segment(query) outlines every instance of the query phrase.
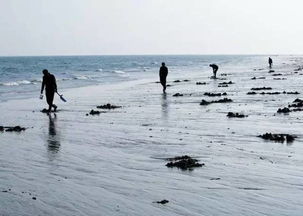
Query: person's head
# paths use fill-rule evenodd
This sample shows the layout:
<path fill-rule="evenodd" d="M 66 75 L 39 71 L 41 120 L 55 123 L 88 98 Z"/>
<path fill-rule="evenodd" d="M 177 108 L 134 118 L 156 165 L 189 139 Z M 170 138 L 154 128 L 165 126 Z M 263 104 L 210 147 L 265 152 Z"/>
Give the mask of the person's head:
<path fill-rule="evenodd" d="M 165 66 L 165 62 L 162 62 L 162 66 Z"/>
<path fill-rule="evenodd" d="M 212 64 L 210 64 L 209 67 L 212 67 Z"/>
<path fill-rule="evenodd" d="M 44 75 L 48 75 L 49 73 L 47 69 L 45 69 L 42 71 Z"/>

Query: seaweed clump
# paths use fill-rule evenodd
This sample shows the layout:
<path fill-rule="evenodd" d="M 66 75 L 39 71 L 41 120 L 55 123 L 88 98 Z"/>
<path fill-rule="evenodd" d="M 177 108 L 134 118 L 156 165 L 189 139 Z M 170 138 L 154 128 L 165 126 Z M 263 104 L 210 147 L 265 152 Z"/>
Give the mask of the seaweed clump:
<path fill-rule="evenodd" d="M 256 88 L 251 88 L 252 91 L 265 90 L 272 90 L 272 88 L 270 87 L 258 87 Z"/>
<path fill-rule="evenodd" d="M 182 156 L 178 156 L 173 158 L 168 158 L 167 160 L 171 161 L 165 165 L 170 168 L 176 167 L 181 169 L 182 170 L 192 170 L 192 169 L 197 167 L 201 167 L 205 165 L 204 163 L 198 163 L 198 160 L 196 159 L 191 158 L 191 157 L 186 155 Z"/>
<path fill-rule="evenodd" d="M 8 127 L 4 126 L 0 126 L 0 131 L 3 132 L 3 131 L 8 132 L 18 132 L 25 131 L 26 129 L 26 128 L 19 126 Z"/>
<path fill-rule="evenodd" d="M 226 92 L 222 93 L 215 93 L 205 92 L 204 95 L 207 96 L 211 97 L 220 96 L 225 96 L 228 94 Z"/>
<path fill-rule="evenodd" d="M 109 104 L 106 104 L 102 105 L 96 107 L 99 109 L 112 109 L 121 108 L 121 106 L 111 105 L 113 104 L 107 103 Z"/>
<path fill-rule="evenodd" d="M 179 97 L 184 95 L 180 93 L 179 93 L 177 93 L 172 96 L 174 97 Z"/>
<path fill-rule="evenodd" d="M 237 113 L 229 112 L 228 111 L 227 117 L 232 118 L 244 118 L 248 116 L 246 115 Z"/>
<path fill-rule="evenodd" d="M 212 103 L 225 103 L 232 102 L 232 99 L 225 98 L 223 99 L 213 101 L 209 101 L 203 100 L 200 102 L 200 105 L 208 105 Z"/>
<path fill-rule="evenodd" d="M 204 82 L 196 82 L 196 85 L 206 85 L 208 83 Z"/>
<path fill-rule="evenodd" d="M 262 135 L 257 136 L 259 137 L 263 138 L 262 139 L 274 141 L 279 142 L 285 142 L 283 141 L 289 142 L 293 142 L 295 140 L 296 136 L 288 134 L 276 134 L 270 133 L 266 133 Z"/>

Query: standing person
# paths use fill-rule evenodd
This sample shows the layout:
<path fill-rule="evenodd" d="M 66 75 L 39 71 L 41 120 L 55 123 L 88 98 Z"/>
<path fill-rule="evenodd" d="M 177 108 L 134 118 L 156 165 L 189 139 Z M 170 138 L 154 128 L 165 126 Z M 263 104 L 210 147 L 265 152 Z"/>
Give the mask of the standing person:
<path fill-rule="evenodd" d="M 57 90 L 56 79 L 54 75 L 49 73 L 48 70 L 45 69 L 42 71 L 44 75 L 43 78 L 41 89 L 41 93 L 40 98 L 43 99 L 43 91 L 45 86 L 46 100 L 49 106 L 48 112 L 52 112 L 51 111 L 52 106 L 54 108 L 54 112 L 56 112 L 57 107 L 53 102 L 55 92 L 57 92 Z"/>
<path fill-rule="evenodd" d="M 165 65 L 165 62 L 162 62 L 162 66 L 160 67 L 159 74 L 160 78 L 160 82 L 163 87 L 163 93 L 165 93 L 166 87 L 166 78 L 168 74 L 168 69 Z"/>
<path fill-rule="evenodd" d="M 268 61 L 269 65 L 269 68 L 272 68 L 273 60 L 269 57 Z"/>
<path fill-rule="evenodd" d="M 213 77 L 215 80 L 216 78 L 216 74 L 218 70 L 219 67 L 215 64 L 211 64 L 208 66 L 212 67 L 214 76 Z"/>

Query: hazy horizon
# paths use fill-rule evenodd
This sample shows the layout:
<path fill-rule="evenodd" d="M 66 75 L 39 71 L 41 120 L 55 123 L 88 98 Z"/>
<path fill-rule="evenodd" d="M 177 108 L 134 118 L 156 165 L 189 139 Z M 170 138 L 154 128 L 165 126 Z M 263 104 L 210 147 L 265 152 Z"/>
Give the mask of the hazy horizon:
<path fill-rule="evenodd" d="M 114 0 L 110 1 L 100 0 L 67 0 L 63 1 L 31 0 L 26 1 L 14 0 L 0 0 L 0 11 L 2 15 L 0 31 L 1 36 L 0 47 L 0 56 L 59 56 L 92 55 L 289 55 L 298 55 L 303 54 L 303 44 L 300 40 L 303 36 L 303 30 L 300 26 L 303 15 L 300 11 L 303 5 L 300 0 L 280 1 L 244 0 L 207 0 L 203 1 L 197 0 L 184 1 L 180 0 L 154 0 L 150 1 L 134 0 Z"/>

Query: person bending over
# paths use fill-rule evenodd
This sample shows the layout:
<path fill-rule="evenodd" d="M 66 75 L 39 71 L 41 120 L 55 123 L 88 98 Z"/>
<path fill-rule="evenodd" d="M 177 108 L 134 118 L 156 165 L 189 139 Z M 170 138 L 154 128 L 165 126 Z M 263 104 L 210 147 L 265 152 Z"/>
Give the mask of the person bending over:
<path fill-rule="evenodd" d="M 168 68 L 166 67 L 164 62 L 162 62 L 162 66 L 160 67 L 159 74 L 160 78 L 160 82 L 163 87 L 163 93 L 165 93 L 166 89 L 166 80 L 168 73 Z"/>
<path fill-rule="evenodd" d="M 54 112 L 56 112 L 57 107 L 53 102 L 55 92 L 57 92 L 57 90 L 56 79 L 54 75 L 49 73 L 48 70 L 45 69 L 42 71 L 44 75 L 43 78 L 41 89 L 41 95 L 40 97 L 42 100 L 43 96 L 43 91 L 45 87 L 45 90 L 46 100 L 49 106 L 48 112 L 52 112 L 51 111 L 52 106 L 54 108 Z"/>
<path fill-rule="evenodd" d="M 216 74 L 218 70 L 219 67 L 215 64 L 211 64 L 208 66 L 212 67 L 213 71 L 213 75 L 214 73 L 213 78 L 216 79 Z"/>

